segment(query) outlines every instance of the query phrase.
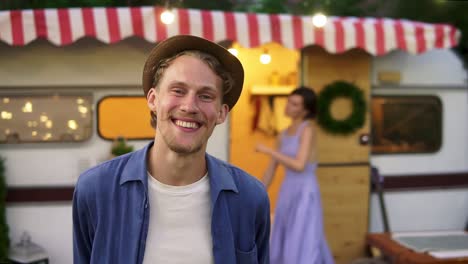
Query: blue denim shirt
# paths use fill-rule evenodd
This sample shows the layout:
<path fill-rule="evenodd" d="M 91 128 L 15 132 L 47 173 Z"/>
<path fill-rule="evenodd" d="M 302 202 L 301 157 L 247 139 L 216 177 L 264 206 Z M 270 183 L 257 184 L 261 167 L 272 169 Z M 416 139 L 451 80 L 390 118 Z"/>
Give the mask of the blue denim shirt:
<path fill-rule="evenodd" d="M 147 154 L 153 143 L 140 150 L 124 155 L 99 165 L 83 173 L 76 184 L 73 201 L 73 240 L 74 264 L 89 263 L 101 264 L 108 263 L 142 263 L 143 259 L 149 223 L 149 213 L 150 207 L 148 201 Z M 215 263 L 220 264 L 230 264 L 269 263 L 270 208 L 268 196 L 263 185 L 257 180 L 241 170 L 235 167 L 206 154 L 206 159 L 210 184 L 210 189 L 212 212 L 211 230 Z"/>

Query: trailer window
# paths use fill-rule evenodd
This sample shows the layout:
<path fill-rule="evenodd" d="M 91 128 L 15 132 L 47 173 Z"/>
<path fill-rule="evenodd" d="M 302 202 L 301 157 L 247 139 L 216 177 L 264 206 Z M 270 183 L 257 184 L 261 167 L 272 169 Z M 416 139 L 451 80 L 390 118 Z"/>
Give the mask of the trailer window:
<path fill-rule="evenodd" d="M 98 104 L 98 133 L 103 139 L 114 140 L 118 138 L 122 138 L 130 140 L 135 139 L 149 139 L 154 138 L 154 130 L 151 126 L 150 121 L 150 113 L 146 102 L 146 98 L 142 96 L 110 96 L 102 99 Z"/>
<path fill-rule="evenodd" d="M 87 95 L 42 94 L 38 95 L 1 95 L 0 108 L 0 144 L 10 144 L 40 142 L 78 142 L 86 140 L 91 136 L 92 130 L 92 95 Z"/>
<path fill-rule="evenodd" d="M 438 151 L 441 147 L 442 135 L 442 105 L 440 99 L 434 96 L 374 96 L 372 99 L 372 152 L 377 154 L 406 153 L 429 153 Z"/>

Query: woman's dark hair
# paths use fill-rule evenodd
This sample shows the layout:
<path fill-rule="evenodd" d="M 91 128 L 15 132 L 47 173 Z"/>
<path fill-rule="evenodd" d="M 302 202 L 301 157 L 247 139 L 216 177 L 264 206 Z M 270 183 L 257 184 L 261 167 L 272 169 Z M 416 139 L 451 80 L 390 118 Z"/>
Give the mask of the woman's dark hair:
<path fill-rule="evenodd" d="M 302 97 L 303 99 L 304 108 L 308 111 L 307 116 L 306 114 L 305 119 L 311 119 L 315 118 L 317 110 L 317 106 L 316 101 L 317 101 L 315 92 L 310 88 L 303 86 L 301 86 L 292 91 L 290 95 L 298 95 Z"/>

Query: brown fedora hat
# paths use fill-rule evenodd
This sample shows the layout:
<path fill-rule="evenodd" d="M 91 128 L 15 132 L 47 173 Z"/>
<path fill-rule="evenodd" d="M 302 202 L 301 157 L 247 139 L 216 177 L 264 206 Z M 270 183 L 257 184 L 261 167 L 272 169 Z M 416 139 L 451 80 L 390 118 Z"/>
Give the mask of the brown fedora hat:
<path fill-rule="evenodd" d="M 234 81 L 233 88 L 224 94 L 223 102 L 228 105 L 230 110 L 234 107 L 241 93 L 244 79 L 244 71 L 241 62 L 225 48 L 211 41 L 199 37 L 188 35 L 178 35 L 169 38 L 157 44 L 151 51 L 146 61 L 143 72 L 143 89 L 146 96 L 148 92 L 152 87 L 154 75 L 160 61 L 173 56 L 183 51 L 190 50 L 198 50 L 212 55 L 217 58 L 226 70 L 231 73 Z"/>

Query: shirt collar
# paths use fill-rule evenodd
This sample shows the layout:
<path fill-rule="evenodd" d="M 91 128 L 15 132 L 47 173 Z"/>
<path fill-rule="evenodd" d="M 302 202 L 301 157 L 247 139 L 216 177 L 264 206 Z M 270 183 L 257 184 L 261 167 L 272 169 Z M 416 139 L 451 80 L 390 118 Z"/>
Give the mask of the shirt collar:
<path fill-rule="evenodd" d="M 143 148 L 131 154 L 127 162 L 124 166 L 121 177 L 120 183 L 121 185 L 129 181 L 134 181 L 139 180 L 143 182 L 143 183 L 147 183 L 147 164 L 148 150 L 152 147 L 154 142 L 151 142 Z"/>
<path fill-rule="evenodd" d="M 239 193 L 231 171 L 227 168 L 229 165 L 223 161 L 220 160 L 206 153 L 205 157 L 207 165 L 210 182 L 211 191 L 212 195 L 216 194 L 223 190 L 230 190 Z"/>
<path fill-rule="evenodd" d="M 222 161 L 208 154 L 205 154 L 205 159 L 207 164 L 208 174 L 210 182 L 212 201 L 216 200 L 218 193 L 224 190 L 230 190 L 238 193 L 237 185 L 234 181 L 233 176 L 229 169 L 227 168 L 229 165 Z M 138 180 L 147 183 L 147 161 L 149 149 L 153 146 L 154 142 L 152 141 L 143 148 L 131 154 L 122 172 L 120 183 L 121 185 L 128 181 L 134 181 Z"/>

